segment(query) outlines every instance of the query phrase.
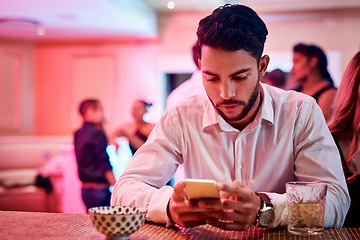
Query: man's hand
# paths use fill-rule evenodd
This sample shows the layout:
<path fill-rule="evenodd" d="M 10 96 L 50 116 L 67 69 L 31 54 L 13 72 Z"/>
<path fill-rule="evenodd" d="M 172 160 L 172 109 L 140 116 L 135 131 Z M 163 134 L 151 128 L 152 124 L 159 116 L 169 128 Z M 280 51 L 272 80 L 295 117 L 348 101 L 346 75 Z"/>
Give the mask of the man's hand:
<path fill-rule="evenodd" d="M 193 201 L 189 202 L 186 198 L 186 193 L 184 187 L 184 182 L 180 182 L 174 186 L 174 192 L 169 201 L 168 212 L 170 219 L 181 226 L 186 227 L 192 227 L 207 223 L 226 230 L 245 230 L 253 225 L 261 205 L 261 199 L 257 196 L 253 190 L 245 186 L 238 181 L 235 181 L 230 184 L 218 183 L 218 188 L 220 192 L 221 200 L 209 199 L 202 199 L 198 201 Z"/>
<path fill-rule="evenodd" d="M 207 223 L 225 230 L 238 230 L 242 231 L 247 229 L 252 226 L 256 219 L 256 217 L 261 206 L 261 199 L 257 196 L 253 190 L 247 187 L 238 181 L 235 181 L 230 184 L 218 183 L 218 187 L 220 191 L 221 199 L 221 205 L 222 211 L 209 212 L 206 221 Z M 216 202 L 202 201 L 202 199 L 199 203 L 199 207 L 211 207 L 215 208 L 219 207 Z"/>
<path fill-rule="evenodd" d="M 206 220 L 208 217 L 209 212 L 213 210 L 206 207 L 198 208 L 198 201 L 191 201 L 191 202 L 187 200 L 186 194 L 184 186 L 184 182 L 178 182 L 174 187 L 174 191 L 169 201 L 168 210 L 168 214 L 170 219 L 177 224 L 184 227 L 192 227 L 203 224 L 206 224 Z M 218 205 L 221 202 L 217 199 Z M 203 200 L 206 201 L 208 200 Z"/>

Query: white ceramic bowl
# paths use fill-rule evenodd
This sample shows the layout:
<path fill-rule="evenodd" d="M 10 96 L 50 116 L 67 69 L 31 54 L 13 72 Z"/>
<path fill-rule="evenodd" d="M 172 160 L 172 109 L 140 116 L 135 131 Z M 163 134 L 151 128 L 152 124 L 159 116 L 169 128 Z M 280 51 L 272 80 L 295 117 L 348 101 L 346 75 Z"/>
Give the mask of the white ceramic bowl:
<path fill-rule="evenodd" d="M 125 239 L 131 234 L 138 230 L 143 224 L 145 220 L 146 213 L 146 209 L 139 208 L 135 207 L 115 206 L 104 206 L 102 207 L 95 207 L 88 210 L 92 224 L 98 231 L 106 235 L 107 239 Z"/>

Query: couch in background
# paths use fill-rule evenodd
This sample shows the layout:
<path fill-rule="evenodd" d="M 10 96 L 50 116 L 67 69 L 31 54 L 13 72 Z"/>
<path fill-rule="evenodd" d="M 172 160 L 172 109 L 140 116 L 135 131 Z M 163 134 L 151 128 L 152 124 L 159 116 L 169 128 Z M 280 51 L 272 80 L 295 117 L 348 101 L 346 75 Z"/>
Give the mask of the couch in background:
<path fill-rule="evenodd" d="M 0 137 L 0 210 L 34 211 L 41 212 L 55 212 L 78 213 L 84 213 L 85 211 L 81 201 L 79 190 L 80 186 L 80 182 L 77 177 L 75 159 L 73 155 L 72 141 L 72 137 L 45 137 L 23 136 Z M 36 180 L 39 175 L 46 179 L 49 179 L 54 190 L 48 193 L 44 187 L 40 187 Z"/>

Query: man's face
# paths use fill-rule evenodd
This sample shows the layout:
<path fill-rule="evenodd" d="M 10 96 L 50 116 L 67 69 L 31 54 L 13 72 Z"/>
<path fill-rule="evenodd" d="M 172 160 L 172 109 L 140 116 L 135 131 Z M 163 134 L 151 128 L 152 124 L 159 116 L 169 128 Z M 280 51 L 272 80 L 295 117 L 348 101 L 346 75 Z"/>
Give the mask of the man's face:
<path fill-rule="evenodd" d="M 291 72 L 294 79 L 299 82 L 303 82 L 306 81 L 307 78 L 311 71 L 312 67 L 311 68 L 311 63 L 306 55 L 299 53 L 295 52 L 293 55 L 293 66 Z"/>
<path fill-rule="evenodd" d="M 103 123 L 104 119 L 103 109 L 101 105 L 98 105 L 94 108 L 89 108 L 88 119 L 89 120 L 94 123 L 96 124 L 100 124 Z"/>
<path fill-rule="evenodd" d="M 258 107 L 259 101 L 255 104 L 256 101 L 259 95 L 259 75 L 265 73 L 268 61 L 268 56 L 264 61 L 264 57 L 260 59 L 260 64 L 258 65 L 257 60 L 246 51 L 244 50 L 230 51 L 226 51 L 219 48 L 213 48 L 206 46 L 202 46 L 201 57 L 201 65 L 203 84 L 209 99 L 220 114 L 226 121 L 237 121 L 245 118 Z"/>

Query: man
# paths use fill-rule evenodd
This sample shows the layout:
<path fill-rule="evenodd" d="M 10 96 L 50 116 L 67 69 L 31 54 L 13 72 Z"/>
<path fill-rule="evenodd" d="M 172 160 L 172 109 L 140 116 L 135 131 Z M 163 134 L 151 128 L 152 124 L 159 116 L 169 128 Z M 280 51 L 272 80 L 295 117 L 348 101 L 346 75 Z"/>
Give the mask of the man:
<path fill-rule="evenodd" d="M 83 126 L 75 132 L 74 139 L 74 145 L 76 157 L 78 165 L 78 171 L 79 177 L 83 184 L 82 187 L 82 195 L 83 201 L 87 209 L 99 206 L 109 206 L 111 194 L 109 190 L 109 185 L 114 185 L 115 179 L 106 149 L 108 143 L 105 133 L 102 128 L 102 125 L 104 118 L 102 107 L 100 101 L 96 99 L 87 99 L 82 101 L 79 108 L 79 112 L 83 119 Z"/>
<path fill-rule="evenodd" d="M 265 74 L 270 58 L 262 54 L 267 32 L 265 24 L 252 9 L 241 5 L 226 5 L 217 9 L 210 15 L 200 21 L 197 33 L 198 39 L 197 44 L 199 52 L 203 83 L 207 96 L 196 96 L 165 112 L 151 134 L 148 140 L 137 153 L 115 186 L 112 198 L 112 205 L 134 205 L 148 208 L 147 220 L 170 224 L 175 223 L 185 227 L 190 227 L 207 223 L 227 230 L 244 230 L 253 225 L 273 227 L 286 225 L 288 214 L 286 203 L 285 182 L 292 181 L 326 182 L 328 186 L 325 220 L 325 227 L 342 225 L 349 206 L 349 197 L 337 148 L 330 134 L 320 109 L 311 97 L 292 91 L 288 92 L 260 83 L 259 78 Z M 184 167 L 185 178 L 212 179 L 218 181 L 218 187 L 221 196 L 220 200 L 204 199 L 188 202 L 183 182 L 179 181 L 173 188 L 164 186 L 181 163 Z M 276 214 L 264 215 L 267 206 Z"/>
<path fill-rule="evenodd" d="M 198 59 L 199 59 L 198 53 L 196 45 L 195 44 L 192 48 L 192 52 L 193 60 L 197 68 L 197 70 L 192 74 L 191 78 L 187 80 L 181 84 L 170 93 L 167 99 L 166 105 L 166 109 L 168 109 L 174 107 L 175 105 L 183 100 L 195 95 L 200 94 L 205 94 L 205 91 L 201 81 L 202 77 L 202 74 L 200 68 Z"/>

